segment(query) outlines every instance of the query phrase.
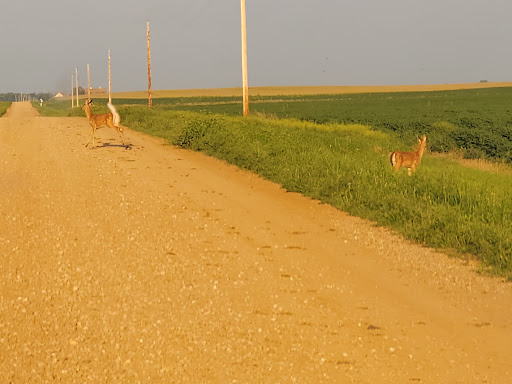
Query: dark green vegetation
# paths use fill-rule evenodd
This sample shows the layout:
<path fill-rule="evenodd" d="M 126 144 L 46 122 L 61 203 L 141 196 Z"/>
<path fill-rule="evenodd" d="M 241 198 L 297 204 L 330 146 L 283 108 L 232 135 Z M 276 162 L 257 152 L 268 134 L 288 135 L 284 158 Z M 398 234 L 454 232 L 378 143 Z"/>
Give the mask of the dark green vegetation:
<path fill-rule="evenodd" d="M 10 107 L 11 103 L 9 102 L 0 102 L 0 116 L 4 115 L 9 107 Z"/>
<path fill-rule="evenodd" d="M 406 150 L 412 147 L 418 134 L 427 133 L 428 148 L 443 151 L 454 149 L 510 163 L 510 151 L 512 119 L 509 107 L 512 91 L 507 88 L 475 91 L 303 97 L 289 97 L 284 101 L 265 100 L 251 105 L 251 111 L 268 117 L 242 118 L 228 114 L 240 114 L 240 104 L 218 104 L 224 100 L 210 99 L 210 106 L 203 100 L 183 100 L 155 106 L 152 110 L 139 106 L 123 106 L 121 100 L 114 100 L 125 126 L 167 139 L 170 143 L 206 153 L 255 172 L 282 185 L 286 190 L 299 192 L 398 231 L 408 238 L 432 247 L 456 250 L 459 254 L 472 255 L 482 261 L 484 269 L 512 278 L 512 177 L 510 173 L 496 174 L 464 167 L 453 161 L 426 155 L 416 174 L 409 178 L 406 171 L 394 174 L 387 156 L 393 150 Z M 69 111 L 69 106 L 58 105 L 54 108 Z M 96 114 L 107 110 L 97 106 Z M 53 109 L 50 103 L 45 107 L 47 112 Z M 72 113 L 85 114 L 77 109 Z M 472 145 L 464 149 L 464 142 Z M 185 109 L 194 111 L 175 111 Z"/>

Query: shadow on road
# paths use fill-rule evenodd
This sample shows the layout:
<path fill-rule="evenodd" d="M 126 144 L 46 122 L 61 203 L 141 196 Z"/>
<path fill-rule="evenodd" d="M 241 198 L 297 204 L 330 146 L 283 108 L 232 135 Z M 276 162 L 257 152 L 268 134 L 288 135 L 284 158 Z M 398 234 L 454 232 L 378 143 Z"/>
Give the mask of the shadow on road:
<path fill-rule="evenodd" d="M 132 144 L 119 144 L 103 143 L 102 145 L 98 145 L 95 147 L 93 148 L 100 148 L 119 147 L 127 149 L 125 150 L 130 150 L 134 147 L 133 146 Z"/>

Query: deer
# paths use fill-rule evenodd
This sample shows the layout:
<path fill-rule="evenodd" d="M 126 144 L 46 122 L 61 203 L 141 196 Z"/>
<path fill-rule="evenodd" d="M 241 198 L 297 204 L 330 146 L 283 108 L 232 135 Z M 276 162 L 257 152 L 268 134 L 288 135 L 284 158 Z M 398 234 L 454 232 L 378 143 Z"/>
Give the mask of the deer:
<path fill-rule="evenodd" d="M 120 116 L 113 105 L 109 102 L 107 106 L 111 112 L 107 114 L 91 114 L 91 108 L 92 100 L 87 99 L 84 104 L 82 108 L 86 113 L 89 123 L 92 129 L 89 140 L 85 146 L 87 147 L 92 140 L 92 147 L 94 147 L 95 143 L 94 135 L 96 130 L 101 127 L 104 126 L 112 128 L 118 132 L 124 145 L 125 143 L 123 129 L 120 125 L 121 120 Z"/>
<path fill-rule="evenodd" d="M 411 176 L 411 170 L 415 172 L 417 167 L 420 163 L 426 147 L 426 134 L 421 138 L 417 137 L 418 141 L 418 147 L 416 151 L 412 152 L 407 152 L 395 151 L 390 154 L 390 158 L 391 164 L 398 173 L 401 167 L 406 167 L 408 171 L 408 175 Z"/>

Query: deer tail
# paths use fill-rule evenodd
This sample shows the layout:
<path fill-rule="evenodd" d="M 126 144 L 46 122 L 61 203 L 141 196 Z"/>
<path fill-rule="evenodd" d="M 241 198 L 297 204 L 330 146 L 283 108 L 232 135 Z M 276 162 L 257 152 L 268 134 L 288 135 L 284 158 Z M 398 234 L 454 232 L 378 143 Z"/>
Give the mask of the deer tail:
<path fill-rule="evenodd" d="M 389 156 L 390 156 L 390 161 L 392 166 L 394 166 L 396 163 L 396 152 L 391 152 Z"/>
<path fill-rule="evenodd" d="M 121 120 L 120 116 L 116 110 L 116 108 L 109 102 L 107 105 L 113 116 L 113 123 L 116 127 L 120 125 Z"/>

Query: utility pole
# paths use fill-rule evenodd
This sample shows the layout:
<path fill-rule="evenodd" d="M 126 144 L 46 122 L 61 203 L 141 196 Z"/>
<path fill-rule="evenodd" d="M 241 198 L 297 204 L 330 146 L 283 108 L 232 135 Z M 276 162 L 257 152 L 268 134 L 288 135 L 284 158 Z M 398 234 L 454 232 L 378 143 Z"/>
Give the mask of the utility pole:
<path fill-rule="evenodd" d="M 74 102 L 74 76 L 72 72 L 71 79 L 71 94 L 72 108 L 74 108 L 75 107 Z"/>
<path fill-rule="evenodd" d="M 76 104 L 77 108 L 79 106 L 79 102 L 78 87 L 78 75 L 77 68 L 75 68 L 75 72 L 76 88 Z"/>
<path fill-rule="evenodd" d="M 90 83 L 90 77 L 89 64 L 87 64 L 87 70 L 88 86 L 88 92 L 87 90 L 88 97 L 88 101 L 90 101 L 91 100 L 90 95 L 90 88 L 91 90 Z"/>
<path fill-rule="evenodd" d="M 151 82 L 151 60 L 150 39 L 150 34 L 149 19 L 147 22 L 147 49 L 148 69 L 148 105 L 150 109 L 152 106 Z"/>
<path fill-rule="evenodd" d="M 242 63 L 243 85 L 243 116 L 249 116 L 249 94 L 248 90 L 247 57 L 247 45 L 246 22 L 246 13 L 245 0 L 241 0 L 241 19 L 242 53 Z"/>
<path fill-rule="evenodd" d="M 109 74 L 108 87 L 109 96 L 108 98 L 110 103 L 112 102 L 111 95 L 111 59 L 110 50 L 108 50 L 108 76 Z"/>

